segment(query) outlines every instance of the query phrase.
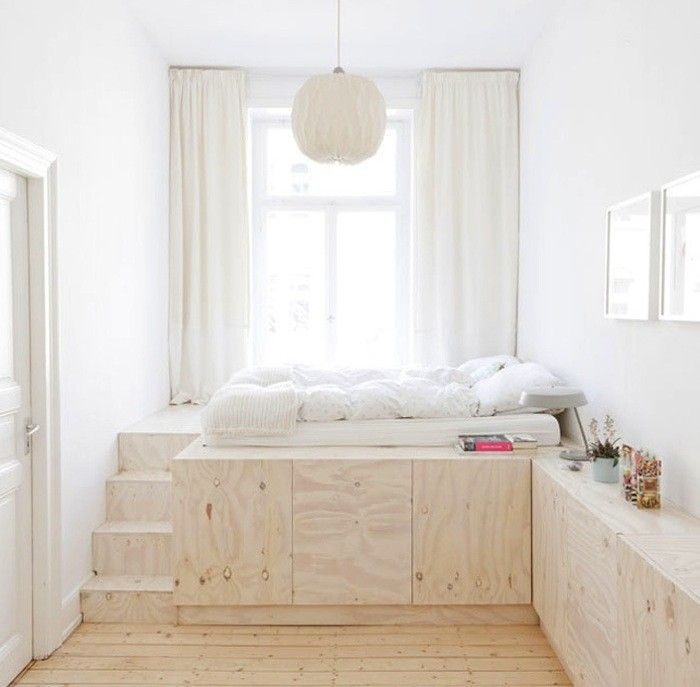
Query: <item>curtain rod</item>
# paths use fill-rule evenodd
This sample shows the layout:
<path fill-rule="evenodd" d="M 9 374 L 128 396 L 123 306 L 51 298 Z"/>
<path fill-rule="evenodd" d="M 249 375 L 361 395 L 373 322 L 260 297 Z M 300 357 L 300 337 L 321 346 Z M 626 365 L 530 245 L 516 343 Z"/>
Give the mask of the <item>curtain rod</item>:
<path fill-rule="evenodd" d="M 239 71 L 244 70 L 253 75 L 273 76 L 277 77 L 284 76 L 303 76 L 313 71 L 316 68 L 310 68 L 306 70 L 277 72 L 267 69 L 247 68 L 243 66 L 195 65 L 169 65 L 170 70 L 180 69 L 203 70 L 232 71 Z M 401 71 L 399 70 L 389 71 L 386 76 L 392 78 L 397 77 L 409 78 L 418 75 L 423 72 L 471 72 L 475 73 L 482 72 L 509 72 L 520 73 L 522 69 L 515 67 L 490 67 L 468 68 L 452 67 L 448 68 L 438 67 L 427 67 L 422 69 Z M 381 75 L 381 71 L 377 72 L 373 70 L 372 75 Z"/>

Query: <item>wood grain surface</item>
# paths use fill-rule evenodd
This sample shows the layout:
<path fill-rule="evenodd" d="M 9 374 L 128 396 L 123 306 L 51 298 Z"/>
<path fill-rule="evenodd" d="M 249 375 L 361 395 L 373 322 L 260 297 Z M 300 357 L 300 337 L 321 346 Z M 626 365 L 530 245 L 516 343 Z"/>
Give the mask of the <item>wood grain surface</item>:
<path fill-rule="evenodd" d="M 311 627 L 257 628 L 215 627 L 182 628 L 167 625 L 147 627 L 131 625 L 82 625 L 51 658 L 36 662 L 19 680 L 20 685 L 94 685 L 98 684 L 181 685 L 285 685 L 310 685 L 419 686 L 434 685 L 570 685 L 569 680 L 538 627 L 495 628 L 486 626 L 416 627 L 396 627 L 389 636 L 385 628 Z"/>
<path fill-rule="evenodd" d="M 293 595 L 294 604 L 406 604 L 411 602 L 411 462 L 398 460 L 388 461 L 360 461 L 329 460 L 325 461 L 295 461 L 293 467 L 294 481 L 293 494 L 294 530 Z"/>
<path fill-rule="evenodd" d="M 175 576 L 174 599 L 177 605 L 256 604 L 290 604 L 292 600 L 292 461 L 222 461 L 174 461 L 173 470 Z"/>
<path fill-rule="evenodd" d="M 414 461 L 413 572 L 413 602 L 421 604 L 529 604 L 531 600 L 531 503 L 530 462 L 528 458 L 502 457 L 470 458 L 464 460 Z"/>

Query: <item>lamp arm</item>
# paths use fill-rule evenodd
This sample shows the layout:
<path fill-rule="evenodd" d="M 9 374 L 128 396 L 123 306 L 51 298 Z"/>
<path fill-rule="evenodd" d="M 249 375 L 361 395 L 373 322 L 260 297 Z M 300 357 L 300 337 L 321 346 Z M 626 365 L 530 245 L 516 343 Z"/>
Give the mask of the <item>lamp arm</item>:
<path fill-rule="evenodd" d="M 573 408 L 573 409 L 583 441 L 584 447 L 587 452 L 588 444 L 586 435 L 580 417 L 577 406 Z"/>

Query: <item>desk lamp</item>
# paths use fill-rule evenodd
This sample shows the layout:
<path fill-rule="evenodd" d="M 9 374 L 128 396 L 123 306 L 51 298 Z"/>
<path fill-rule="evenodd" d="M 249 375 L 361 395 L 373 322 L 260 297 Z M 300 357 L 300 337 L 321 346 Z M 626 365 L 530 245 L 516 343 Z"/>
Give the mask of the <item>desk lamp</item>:
<path fill-rule="evenodd" d="M 565 460 L 580 461 L 587 459 L 586 448 L 588 444 L 586 436 L 577 408 L 586 404 L 587 400 L 582 390 L 574 387 L 563 387 L 537 388 L 522 392 L 519 403 L 521 406 L 533 409 L 548 410 L 569 408 L 573 409 L 583 443 L 584 449 L 565 449 L 560 452 L 560 457 Z"/>

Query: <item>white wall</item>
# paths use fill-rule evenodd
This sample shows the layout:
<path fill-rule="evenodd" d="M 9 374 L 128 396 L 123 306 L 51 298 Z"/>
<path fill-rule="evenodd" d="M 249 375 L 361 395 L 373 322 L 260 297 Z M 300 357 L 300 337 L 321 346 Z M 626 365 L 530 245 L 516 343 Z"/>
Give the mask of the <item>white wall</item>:
<path fill-rule="evenodd" d="M 603 318 L 604 272 L 604 213 L 606 206 L 700 169 L 700 3 L 694 0 L 589 0 L 565 3 L 561 13 L 541 38 L 522 71 L 522 208 L 519 325 L 519 354 L 545 362 L 569 381 L 585 388 L 591 402 L 584 415 L 613 413 L 626 441 L 653 448 L 665 458 L 664 491 L 672 499 L 700 516 L 700 455 L 698 425 L 700 374 L 700 324 L 608 321 Z"/>
<path fill-rule="evenodd" d="M 126 426 L 168 402 L 167 351 L 167 246 L 168 80 L 166 63 L 150 45 L 143 31 L 117 0 L 0 0 L 0 126 L 47 148 L 58 155 L 58 233 L 62 460 L 63 594 L 74 605 L 78 598 L 73 592 L 91 571 L 90 532 L 104 520 L 105 479 L 116 470 L 116 433 Z"/>

